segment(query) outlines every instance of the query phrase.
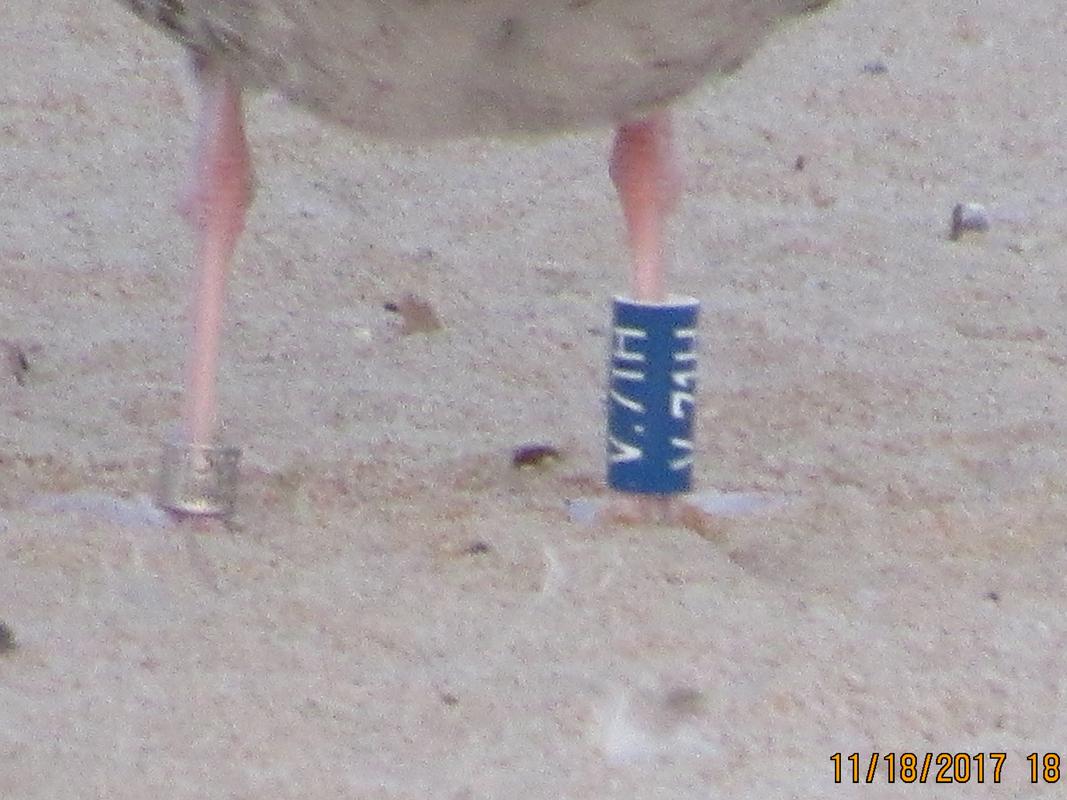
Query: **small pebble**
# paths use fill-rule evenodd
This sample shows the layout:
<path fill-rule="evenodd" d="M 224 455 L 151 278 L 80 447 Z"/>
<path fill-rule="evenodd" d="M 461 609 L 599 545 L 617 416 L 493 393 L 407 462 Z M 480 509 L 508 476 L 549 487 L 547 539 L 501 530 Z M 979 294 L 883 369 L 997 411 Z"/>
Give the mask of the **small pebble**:
<path fill-rule="evenodd" d="M 862 68 L 863 73 L 871 75 L 880 75 L 888 72 L 888 67 L 882 60 L 872 60 L 864 64 Z"/>
<path fill-rule="evenodd" d="M 483 555 L 489 553 L 491 550 L 491 546 L 486 542 L 482 540 L 476 540 L 472 542 L 465 548 L 464 553 L 471 555 Z"/>
<path fill-rule="evenodd" d="M 525 444 L 514 449 L 512 455 L 512 465 L 516 468 L 538 468 L 550 466 L 561 460 L 561 452 L 553 446 L 545 444 Z"/>
<path fill-rule="evenodd" d="M 402 321 L 401 334 L 406 335 L 417 333 L 429 333 L 441 330 L 443 326 L 429 302 L 421 299 L 412 294 L 406 294 L 398 301 L 384 303 L 384 309 L 399 315 Z"/>
<path fill-rule="evenodd" d="M 6 623 L 0 621 L 0 655 L 8 653 L 14 650 L 17 645 L 12 630 Z"/>
<path fill-rule="evenodd" d="M 707 701 L 704 695 L 700 690 L 689 687 L 675 687 L 667 692 L 664 698 L 664 709 L 680 717 L 698 717 L 704 715 L 707 710 Z"/>
<path fill-rule="evenodd" d="M 959 203 L 953 208 L 949 236 L 951 241 L 957 241 L 968 233 L 979 233 L 987 231 L 990 226 L 988 215 L 985 207 L 977 203 Z"/>
<path fill-rule="evenodd" d="M 16 343 L 5 341 L 0 341 L 0 351 L 6 364 L 7 370 L 14 378 L 17 384 L 21 386 L 25 384 L 25 377 L 30 368 L 29 362 L 24 350 Z"/>

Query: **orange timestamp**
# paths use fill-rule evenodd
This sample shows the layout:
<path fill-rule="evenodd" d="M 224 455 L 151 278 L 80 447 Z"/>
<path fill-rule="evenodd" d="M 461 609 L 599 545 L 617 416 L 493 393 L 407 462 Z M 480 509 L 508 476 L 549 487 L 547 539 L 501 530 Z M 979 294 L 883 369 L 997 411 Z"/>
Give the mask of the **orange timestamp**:
<path fill-rule="evenodd" d="M 839 752 L 829 756 L 833 766 L 835 783 L 871 784 L 883 779 L 886 783 L 931 783 L 940 784 L 987 783 L 1001 783 L 1003 772 L 1008 756 L 1005 752 L 972 753 L 960 752 L 923 753 L 905 752 L 873 753 L 863 757 L 859 753 L 843 754 Z M 1033 753 L 1026 755 L 1030 783 L 1057 784 L 1062 776 L 1060 755 L 1055 752 Z"/>

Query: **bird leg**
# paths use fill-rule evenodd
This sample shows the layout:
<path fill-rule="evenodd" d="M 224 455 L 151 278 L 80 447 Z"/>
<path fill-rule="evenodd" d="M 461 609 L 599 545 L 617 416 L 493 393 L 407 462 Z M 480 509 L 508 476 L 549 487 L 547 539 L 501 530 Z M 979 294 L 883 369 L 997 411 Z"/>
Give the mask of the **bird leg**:
<path fill-rule="evenodd" d="M 685 423 L 694 401 L 695 355 L 691 349 L 694 300 L 669 296 L 666 285 L 665 231 L 667 219 L 680 197 L 683 181 L 673 147 L 670 119 L 667 112 L 657 112 L 643 120 L 618 126 L 610 164 L 610 176 L 618 192 L 628 231 L 632 260 L 630 297 L 617 301 L 616 310 L 645 305 L 655 308 L 654 318 L 670 322 L 673 344 L 669 344 L 668 403 L 670 422 L 664 434 L 662 397 L 645 393 L 661 380 L 662 357 L 638 344 L 662 333 L 655 326 L 613 333 L 611 408 L 609 414 L 609 429 L 618 424 L 619 430 L 609 430 L 610 454 L 609 480 L 619 488 L 606 499 L 578 500 L 570 504 L 571 518 L 577 521 L 602 521 L 627 524 L 666 524 L 686 526 L 707 537 L 719 531 L 724 518 L 775 508 L 782 500 L 759 492 L 705 492 L 692 494 L 679 487 L 689 484 L 674 471 L 691 465 L 691 418 Z M 655 437 L 669 435 L 670 452 L 664 465 L 662 451 L 653 456 L 645 448 L 665 445 Z M 656 411 L 645 405 L 649 400 L 658 406 Z M 637 440 L 627 441 L 630 433 L 637 435 Z"/>
<path fill-rule="evenodd" d="M 610 162 L 609 174 L 618 192 L 627 227 L 632 260 L 631 287 L 633 299 L 643 302 L 661 302 L 666 299 L 664 249 L 664 232 L 667 218 L 676 205 L 682 189 L 682 176 L 674 149 L 669 112 L 659 111 L 640 121 L 619 125 Z"/>
<path fill-rule="evenodd" d="M 199 88 L 198 128 L 188 184 L 179 208 L 195 231 L 197 263 L 195 285 L 189 310 L 189 338 L 182 429 L 178 437 L 165 444 L 158 505 L 180 516 L 227 517 L 232 510 L 235 498 L 239 450 L 216 443 L 218 358 L 226 279 L 253 194 L 250 156 L 244 131 L 239 85 L 224 71 L 203 58 L 194 58 L 194 72 Z"/>
<path fill-rule="evenodd" d="M 615 489 L 607 499 L 577 500 L 569 505 L 572 520 L 632 524 L 667 524 L 687 526 L 706 536 L 718 529 L 714 502 L 710 510 L 703 500 L 672 488 L 678 477 L 660 473 L 662 453 L 652 457 L 644 448 L 658 444 L 644 437 L 663 435 L 660 405 L 666 398 L 645 395 L 647 388 L 663 379 L 646 370 L 659 370 L 641 350 L 653 330 L 624 327 L 624 334 L 613 343 L 611 405 L 609 416 L 609 481 Z M 673 146 L 669 114 L 664 111 L 618 127 L 608 171 L 619 196 L 626 223 L 631 255 L 631 297 L 622 302 L 652 306 L 674 317 L 675 311 L 667 290 L 664 238 L 667 219 L 681 195 L 682 180 Z M 691 403 L 693 353 L 686 349 L 673 356 L 669 404 L 672 413 Z M 642 389 L 629 392 L 619 386 L 630 386 L 625 381 L 638 381 Z M 650 398 L 657 406 L 654 412 L 645 404 Z M 615 414 L 619 407 L 627 410 L 616 420 Z M 639 437 L 634 441 L 626 441 L 628 433 Z M 683 299 L 679 309 L 694 302 Z"/>
<path fill-rule="evenodd" d="M 250 156 L 244 130 L 239 86 L 222 70 L 199 62 L 194 67 L 200 90 L 198 129 L 188 186 L 181 203 L 181 211 L 195 231 L 197 268 L 196 283 L 190 308 L 190 341 L 186 372 L 185 403 L 183 418 L 186 443 L 199 447 L 209 446 L 214 436 L 217 410 L 216 392 L 219 346 L 226 279 L 253 194 Z"/>

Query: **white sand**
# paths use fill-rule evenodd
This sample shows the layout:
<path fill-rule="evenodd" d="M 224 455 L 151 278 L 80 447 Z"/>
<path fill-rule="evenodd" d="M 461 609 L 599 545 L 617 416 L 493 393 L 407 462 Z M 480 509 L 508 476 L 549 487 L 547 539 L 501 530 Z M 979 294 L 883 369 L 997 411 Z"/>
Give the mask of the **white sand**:
<path fill-rule="evenodd" d="M 602 406 L 609 296 L 626 282 L 620 218 L 605 170 L 608 131 L 529 143 L 466 142 L 422 151 L 354 140 L 264 97 L 249 104 L 260 190 L 233 281 L 222 395 L 230 436 L 246 448 L 238 524 L 152 528 L 138 497 L 152 490 L 159 443 L 177 411 L 190 236 L 173 209 L 192 129 L 180 108 L 175 49 L 104 0 L 0 5 L 0 339 L 19 344 L 31 362 L 23 385 L 0 373 L 0 613 L 19 645 L 0 657 L 0 798 L 723 798 L 1056 797 L 1063 786 L 1030 786 L 1026 754 L 1064 748 L 1067 536 L 1067 328 L 1064 323 L 1067 212 L 1063 2 L 848 1 L 768 46 L 737 78 L 693 98 L 677 114 L 691 188 L 674 226 L 677 288 L 703 299 L 700 484 L 708 489 L 772 493 L 792 500 L 771 513 L 733 518 L 705 537 L 683 528 L 579 526 L 567 522 L 563 499 L 591 492 L 602 482 Z M 832 753 L 1007 752 L 1000 785 L 938 786 L 888 786 L 883 762 L 872 786 L 833 785 Z M 446 326 L 437 334 L 404 336 L 382 304 L 412 290 L 430 301 Z M 954 244 L 945 238 L 953 203 L 984 202 L 993 220 L 989 233 Z M 566 461 L 543 473 L 511 470 L 510 447 L 530 439 L 560 446 Z M 42 511 L 40 497 L 59 494 L 96 513 Z"/>

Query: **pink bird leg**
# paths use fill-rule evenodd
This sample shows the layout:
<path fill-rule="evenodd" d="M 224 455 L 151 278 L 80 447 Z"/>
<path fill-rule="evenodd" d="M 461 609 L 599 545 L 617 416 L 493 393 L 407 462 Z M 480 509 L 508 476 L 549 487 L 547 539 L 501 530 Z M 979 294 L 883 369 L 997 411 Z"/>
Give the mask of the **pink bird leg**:
<path fill-rule="evenodd" d="M 609 174 L 618 192 L 628 231 L 632 260 L 631 289 L 634 300 L 660 303 L 666 299 L 666 274 L 664 250 L 665 227 L 668 216 L 677 204 L 682 188 L 682 175 L 674 149 L 669 112 L 659 111 L 641 121 L 623 124 L 618 127 L 610 162 Z"/>
<path fill-rule="evenodd" d="M 198 128 L 189 185 L 181 204 L 182 213 L 193 227 L 197 238 L 197 268 L 196 285 L 190 309 L 190 346 L 186 370 L 184 421 L 186 442 L 194 447 L 207 447 L 213 443 L 217 413 L 217 380 L 219 347 L 226 280 L 238 240 L 244 228 L 247 210 L 252 200 L 253 185 L 250 155 L 244 131 L 240 88 L 223 70 L 199 63 L 194 66 L 200 92 Z"/>
<path fill-rule="evenodd" d="M 647 303 L 664 303 L 667 299 L 665 241 L 666 224 L 681 195 L 683 183 L 682 174 L 675 151 L 669 113 L 661 110 L 642 120 L 618 126 L 611 158 L 609 173 L 618 193 L 626 224 L 631 254 L 631 293 L 634 300 Z M 757 493 L 642 494 L 616 491 L 606 500 L 579 500 L 571 506 L 572 519 L 630 523 L 657 523 L 683 525 L 706 535 L 718 529 L 722 517 L 748 513 L 770 507 L 774 501 Z"/>

